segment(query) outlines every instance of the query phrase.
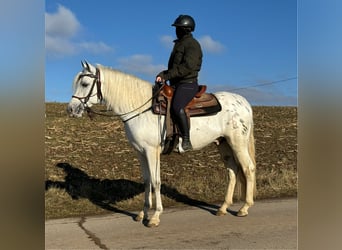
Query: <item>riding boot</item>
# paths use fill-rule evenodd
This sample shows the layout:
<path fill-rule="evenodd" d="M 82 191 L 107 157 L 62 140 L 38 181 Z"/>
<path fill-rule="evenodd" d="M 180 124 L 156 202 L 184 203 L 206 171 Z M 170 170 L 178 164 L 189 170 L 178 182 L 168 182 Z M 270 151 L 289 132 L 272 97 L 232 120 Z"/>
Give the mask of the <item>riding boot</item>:
<path fill-rule="evenodd" d="M 189 124 L 187 116 L 184 110 L 185 109 L 180 109 L 180 111 L 177 118 L 178 118 L 178 124 L 182 137 L 182 147 L 184 151 L 184 152 L 189 151 L 193 149 L 190 141 L 189 128 Z"/>

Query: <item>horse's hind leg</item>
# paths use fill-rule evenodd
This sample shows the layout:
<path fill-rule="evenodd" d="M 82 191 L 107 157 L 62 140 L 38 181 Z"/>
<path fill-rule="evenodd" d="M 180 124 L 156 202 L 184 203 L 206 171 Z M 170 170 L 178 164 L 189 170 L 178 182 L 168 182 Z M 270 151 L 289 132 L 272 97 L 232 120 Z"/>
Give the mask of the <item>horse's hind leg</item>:
<path fill-rule="evenodd" d="M 248 210 L 254 203 L 254 199 L 253 201 L 255 189 L 255 164 L 252 158 L 250 155 L 247 147 L 243 147 L 245 148 L 240 148 L 240 150 L 236 150 L 235 153 L 236 153 L 236 157 L 239 162 L 245 177 L 246 181 L 246 192 L 245 197 L 246 195 L 245 203 L 240 209 L 238 213 L 238 216 L 245 216 L 248 214 Z"/>
<path fill-rule="evenodd" d="M 236 179 L 237 171 L 238 167 L 235 162 L 232 151 L 226 140 L 223 139 L 219 145 L 218 148 L 222 159 L 228 171 L 228 184 L 227 188 L 224 202 L 218 210 L 216 214 L 218 216 L 226 215 L 228 207 L 233 204 L 233 196 L 236 183 Z"/>

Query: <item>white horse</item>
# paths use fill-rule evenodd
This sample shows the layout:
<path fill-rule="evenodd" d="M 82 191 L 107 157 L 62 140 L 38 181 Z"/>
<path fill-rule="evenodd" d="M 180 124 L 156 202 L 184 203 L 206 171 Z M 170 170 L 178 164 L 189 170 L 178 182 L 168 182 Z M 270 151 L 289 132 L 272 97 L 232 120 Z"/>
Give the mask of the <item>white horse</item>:
<path fill-rule="evenodd" d="M 153 114 L 151 110 L 152 84 L 136 77 L 110 68 L 99 65 L 94 66 L 82 61 L 83 71 L 77 74 L 73 83 L 74 94 L 67 109 L 71 117 L 80 117 L 85 109 L 103 100 L 113 112 L 121 118 L 124 123 L 127 139 L 137 152 L 143 176 L 145 188 L 145 200 L 143 210 L 137 215 L 136 220 L 147 220 L 149 226 L 158 226 L 160 222 L 160 216 L 163 210 L 160 190 L 161 186 L 160 171 L 160 155 L 163 149 L 166 134 L 165 125 L 165 117 Z M 215 94 L 223 109 L 215 115 L 198 117 L 191 117 L 190 139 L 194 150 L 198 150 L 213 142 L 217 143 L 223 161 L 228 170 L 229 181 L 224 202 L 215 214 L 220 215 L 227 215 L 227 209 L 233 202 L 233 194 L 236 183 L 241 183 L 241 194 L 245 202 L 238 212 L 237 216 L 247 216 L 249 207 L 253 205 L 256 188 L 255 170 L 256 172 L 252 109 L 244 97 L 226 92 L 219 92 Z M 152 207 L 152 187 L 155 192 L 156 209 L 152 217 L 148 220 L 148 210 Z M 182 152 L 181 143 L 178 143 L 179 151 Z"/>

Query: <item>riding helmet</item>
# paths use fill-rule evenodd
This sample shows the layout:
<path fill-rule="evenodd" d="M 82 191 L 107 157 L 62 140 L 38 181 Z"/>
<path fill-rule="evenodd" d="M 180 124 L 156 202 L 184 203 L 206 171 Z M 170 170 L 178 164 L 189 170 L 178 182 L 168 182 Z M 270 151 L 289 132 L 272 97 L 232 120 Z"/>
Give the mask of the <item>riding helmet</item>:
<path fill-rule="evenodd" d="M 195 22 L 194 20 L 191 16 L 187 15 L 179 15 L 176 19 L 172 25 L 172 26 L 181 27 L 185 27 L 190 28 L 191 31 L 194 31 L 195 29 Z"/>

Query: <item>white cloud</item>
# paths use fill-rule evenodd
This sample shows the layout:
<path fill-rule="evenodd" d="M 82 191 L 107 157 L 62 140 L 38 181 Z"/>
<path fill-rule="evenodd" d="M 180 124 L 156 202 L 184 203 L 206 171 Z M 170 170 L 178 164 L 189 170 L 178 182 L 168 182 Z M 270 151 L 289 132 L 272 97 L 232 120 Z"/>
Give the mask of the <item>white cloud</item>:
<path fill-rule="evenodd" d="M 71 55 L 75 53 L 76 49 L 75 50 L 75 45 L 73 44 L 67 39 L 62 38 L 58 37 L 54 37 L 47 35 L 46 34 L 45 41 L 45 45 L 47 54 L 55 57 L 59 57 L 63 55 Z"/>
<path fill-rule="evenodd" d="M 198 37 L 198 42 L 201 44 L 202 50 L 206 51 L 208 53 L 218 54 L 224 51 L 225 50 L 225 46 L 219 42 L 212 39 L 209 35 L 206 35 L 199 38 Z M 167 35 L 165 35 L 160 38 L 161 43 L 167 48 L 172 49 L 173 45 L 173 41 L 175 38 L 171 36 Z"/>
<path fill-rule="evenodd" d="M 161 64 L 157 65 L 153 64 L 152 56 L 148 55 L 138 54 L 127 57 L 121 58 L 118 60 L 120 64 L 120 68 L 128 72 L 137 73 L 141 73 L 154 76 L 167 67 Z"/>
<path fill-rule="evenodd" d="M 112 48 L 103 42 L 75 41 L 74 39 L 79 32 L 81 30 L 82 26 L 75 16 L 73 12 L 61 5 L 59 5 L 57 11 L 54 13 L 45 13 L 45 44 L 46 52 L 48 56 L 57 57 L 61 57 L 76 54 L 83 52 L 87 52 L 95 54 L 106 53 L 113 50 Z"/>
<path fill-rule="evenodd" d="M 45 13 L 45 25 L 46 33 L 48 36 L 61 38 L 61 37 L 65 38 L 69 38 L 75 35 L 80 28 L 81 26 L 79 22 L 73 13 L 68 9 L 63 6 L 59 5 L 56 13 Z"/>
<path fill-rule="evenodd" d="M 224 45 L 223 45 L 219 42 L 214 40 L 208 35 L 207 35 L 199 38 L 198 40 L 201 45 L 202 49 L 210 53 L 214 53 L 215 54 L 223 52 L 225 49 Z"/>
<path fill-rule="evenodd" d="M 160 40 L 163 45 L 167 48 L 172 49 L 174 43 L 172 42 L 175 40 L 172 36 L 166 35 L 165 35 L 161 37 Z"/>
<path fill-rule="evenodd" d="M 106 44 L 102 42 L 81 42 L 83 43 L 79 43 L 78 45 L 80 48 L 93 53 L 96 54 L 96 53 L 109 52 L 113 50 L 111 47 Z"/>
<path fill-rule="evenodd" d="M 234 91 L 231 91 L 237 93 L 243 96 L 253 105 L 257 106 L 261 105 L 272 106 L 297 106 L 297 97 L 295 96 L 291 96 L 283 94 L 280 93 L 274 90 L 273 91 L 257 89 L 251 88 L 253 89 L 242 89 Z"/>
<path fill-rule="evenodd" d="M 253 105 L 257 106 L 261 105 L 272 106 L 297 106 L 297 96 L 294 94 L 290 95 L 286 94 L 282 94 L 277 88 L 268 88 L 264 89 L 263 87 L 244 87 L 246 88 L 227 84 L 222 85 L 210 85 L 210 92 L 225 91 L 238 94 L 246 98 L 248 102 L 249 102 Z"/>

